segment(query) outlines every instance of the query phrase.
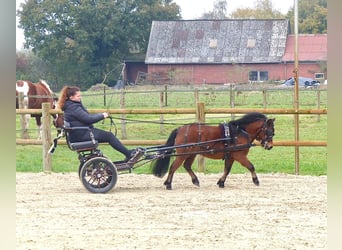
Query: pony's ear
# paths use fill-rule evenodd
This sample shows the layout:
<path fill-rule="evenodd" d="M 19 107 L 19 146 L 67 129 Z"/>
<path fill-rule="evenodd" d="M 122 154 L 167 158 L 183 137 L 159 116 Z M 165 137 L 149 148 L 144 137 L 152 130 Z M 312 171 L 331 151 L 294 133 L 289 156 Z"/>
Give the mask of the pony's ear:
<path fill-rule="evenodd" d="M 274 123 L 275 119 L 276 118 L 271 118 L 267 120 L 268 125 L 270 122 Z"/>

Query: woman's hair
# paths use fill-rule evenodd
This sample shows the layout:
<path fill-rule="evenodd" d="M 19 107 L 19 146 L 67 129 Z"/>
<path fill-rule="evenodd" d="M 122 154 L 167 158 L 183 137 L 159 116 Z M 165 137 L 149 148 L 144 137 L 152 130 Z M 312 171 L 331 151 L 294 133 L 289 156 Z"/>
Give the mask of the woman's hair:
<path fill-rule="evenodd" d="M 78 92 L 80 91 L 80 88 L 75 86 L 65 86 L 61 91 L 57 106 L 58 106 L 58 108 L 63 110 L 66 99 L 67 100 L 72 96 L 73 96 Z"/>

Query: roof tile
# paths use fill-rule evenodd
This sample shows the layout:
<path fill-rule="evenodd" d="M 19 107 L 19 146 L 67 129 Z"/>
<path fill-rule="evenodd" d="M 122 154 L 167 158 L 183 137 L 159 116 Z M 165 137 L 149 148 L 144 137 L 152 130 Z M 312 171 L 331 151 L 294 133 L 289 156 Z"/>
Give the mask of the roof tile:
<path fill-rule="evenodd" d="M 298 61 L 327 61 L 327 34 L 298 34 Z M 295 35 L 288 35 L 286 48 L 285 53 L 283 57 L 283 61 L 294 61 L 295 41 Z"/>

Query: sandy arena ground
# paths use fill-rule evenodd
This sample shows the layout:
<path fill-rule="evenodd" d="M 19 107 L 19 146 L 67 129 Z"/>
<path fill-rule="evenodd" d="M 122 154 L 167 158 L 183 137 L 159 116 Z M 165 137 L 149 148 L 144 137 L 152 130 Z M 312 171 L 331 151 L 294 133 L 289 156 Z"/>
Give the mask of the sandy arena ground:
<path fill-rule="evenodd" d="M 87 249 L 240 249 L 327 249 L 327 177 L 299 176 L 280 174 L 259 174 L 260 187 L 254 186 L 249 173 L 229 176 L 224 189 L 219 189 L 216 184 L 220 175 L 211 175 L 197 174 L 201 184 L 200 188 L 193 185 L 188 174 L 175 173 L 172 191 L 165 190 L 163 183 L 165 177 L 161 179 L 151 175 L 121 174 L 115 187 L 106 194 L 90 194 L 82 185 L 76 173 L 60 174 L 54 173 L 50 174 L 16 173 L 16 249 Z"/>

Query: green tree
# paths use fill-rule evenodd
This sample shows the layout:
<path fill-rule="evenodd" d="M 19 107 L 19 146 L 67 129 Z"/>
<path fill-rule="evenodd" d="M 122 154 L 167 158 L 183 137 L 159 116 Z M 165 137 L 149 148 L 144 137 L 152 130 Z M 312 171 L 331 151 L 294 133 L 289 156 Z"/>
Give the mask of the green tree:
<path fill-rule="evenodd" d="M 23 50 L 21 51 L 17 51 L 16 56 L 16 79 L 29 80 L 33 81 L 34 82 L 38 82 L 40 78 L 41 79 L 46 80 L 44 79 L 49 79 L 53 76 L 50 73 L 50 67 L 40 58 L 35 55 L 32 51 L 28 50 Z M 49 86 L 52 87 L 56 87 L 53 85 Z"/>
<path fill-rule="evenodd" d="M 50 70 L 50 77 L 61 86 L 66 83 L 78 85 L 85 88 L 102 81 L 107 72 L 113 72 L 107 79 L 113 82 L 118 78 L 123 60 L 129 56 L 131 47 L 139 49 L 142 55 L 146 52 L 152 20 L 176 20 L 181 18 L 179 6 L 169 0 L 92 0 L 88 1 L 72 0 L 27 0 L 18 13 L 20 20 L 19 26 L 24 30 L 25 40 L 25 48 L 31 48 L 34 54 L 41 58 L 48 65 L 54 65 Z"/>
<path fill-rule="evenodd" d="M 323 34 L 327 33 L 327 0 L 298 0 L 298 33 L 305 34 Z M 294 33 L 294 6 L 289 11 L 286 16 L 290 21 L 292 29 L 291 29 Z"/>
<path fill-rule="evenodd" d="M 215 0 L 213 7 L 213 10 L 208 12 L 203 13 L 200 18 L 203 19 L 224 19 L 228 17 L 226 17 L 227 7 L 227 1 L 225 0 Z"/>
<path fill-rule="evenodd" d="M 238 18 L 245 19 L 249 18 L 258 19 L 267 19 L 280 18 L 284 18 L 285 16 L 278 10 L 273 7 L 273 4 L 271 0 L 256 0 L 255 4 L 253 8 L 239 8 L 232 12 L 229 18 L 233 18 L 238 19 Z"/>

